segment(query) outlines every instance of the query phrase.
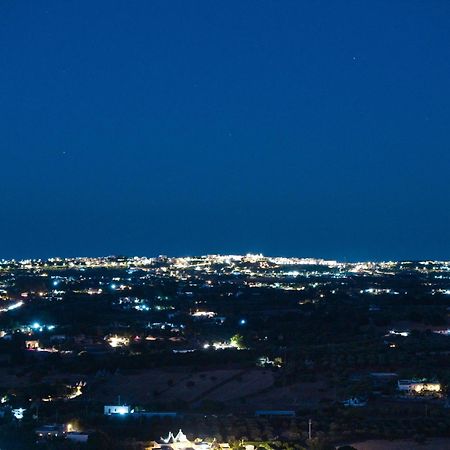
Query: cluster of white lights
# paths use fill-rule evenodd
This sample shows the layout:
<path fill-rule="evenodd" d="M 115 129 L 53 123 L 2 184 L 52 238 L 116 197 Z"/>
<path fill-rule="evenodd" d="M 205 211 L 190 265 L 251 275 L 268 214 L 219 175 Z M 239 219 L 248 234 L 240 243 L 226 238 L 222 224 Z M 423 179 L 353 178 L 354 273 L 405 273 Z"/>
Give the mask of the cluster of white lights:
<path fill-rule="evenodd" d="M 112 336 L 108 338 L 107 337 L 107 341 L 110 346 L 114 348 L 128 346 L 130 341 L 129 338 L 125 337 L 117 336 Z"/>
<path fill-rule="evenodd" d="M 7 312 L 21 307 L 25 303 L 22 301 L 18 301 L 20 302 L 17 302 L 4 308 L 0 308 L 0 312 Z"/>

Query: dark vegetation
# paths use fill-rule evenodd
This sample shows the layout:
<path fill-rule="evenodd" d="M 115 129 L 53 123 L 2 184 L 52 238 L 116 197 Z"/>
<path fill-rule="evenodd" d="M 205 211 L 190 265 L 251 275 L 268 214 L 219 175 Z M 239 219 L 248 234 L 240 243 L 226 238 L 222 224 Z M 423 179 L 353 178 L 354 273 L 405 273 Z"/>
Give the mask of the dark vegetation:
<path fill-rule="evenodd" d="M 447 328 L 450 302 L 447 279 L 437 269 L 415 270 L 415 265 L 334 276 L 330 269 L 320 266 L 304 267 L 298 276 L 281 278 L 265 267 L 246 264 L 225 271 L 222 265 L 213 265 L 208 273 L 185 269 L 181 275 L 168 275 L 160 269 L 171 265 L 162 259 L 154 267 L 130 271 L 126 268 L 73 268 L 45 266 L 36 271 L 6 266 L 2 273 L 6 302 L 24 298 L 24 306 L 0 315 L 0 330 L 5 330 L 9 339 L 0 339 L 1 372 L 0 377 L 0 396 L 7 395 L 10 407 L 26 404 L 28 412 L 20 424 L 7 413 L 0 420 L 0 436 L 8 449 L 30 444 L 37 421 L 31 417 L 39 411 L 39 423 L 77 419 L 84 429 L 97 430 L 90 439 L 90 448 L 117 448 L 119 440 L 123 448 L 138 448 L 144 442 L 181 427 L 191 436 L 215 437 L 220 441 L 269 441 L 274 449 L 327 448 L 328 443 L 354 439 L 414 437 L 419 440 L 435 436 L 450 436 L 450 409 L 445 407 L 450 379 L 450 337 L 434 331 Z M 198 402 L 165 402 L 164 389 L 154 392 L 152 402 L 140 406 L 147 409 L 174 410 L 184 415 L 176 419 L 128 420 L 114 421 L 102 415 L 102 403 L 95 399 L 105 377 L 113 373 L 131 374 L 154 369 L 177 369 L 188 374 L 224 369 L 272 371 L 274 384 L 265 390 L 289 388 L 305 383 L 323 382 L 325 392 L 312 401 L 296 407 L 297 418 L 287 419 L 254 418 L 244 394 L 239 408 L 235 403 L 200 396 Z M 423 378 L 440 381 L 442 389 L 439 396 L 418 398 L 400 397 L 396 389 L 396 379 L 380 382 L 370 376 L 374 372 L 395 373 L 398 378 Z M 76 399 L 45 404 L 41 400 L 46 397 L 61 398 L 67 396 L 72 374 L 95 378 Z M 41 354 L 24 350 L 24 340 L 38 338 L 42 348 L 54 348 L 58 352 Z M 233 340 L 245 349 L 212 350 L 203 344 Z M 130 345 L 112 349 L 104 340 L 113 334 L 130 338 Z M 359 409 L 345 408 L 339 402 L 353 396 L 368 400 L 367 406 Z M 54 330 L 23 331 L 24 326 L 35 323 L 56 325 Z M 120 303 L 124 297 L 137 299 L 149 309 L 135 310 L 132 303 Z M 196 318 L 191 314 L 198 310 L 215 312 L 214 319 Z M 75 444 L 58 442 L 40 448 L 77 448 Z M 307 441 L 307 421 L 312 418 L 315 441 Z M 177 386 L 168 372 L 165 391 Z M 257 363 L 263 356 L 272 363 L 258 370 Z M 408 336 L 388 335 L 391 329 L 408 331 Z M 188 389 L 195 389 L 195 381 L 187 378 L 183 385 Z M 88 289 L 102 289 L 102 293 L 88 294 Z M 370 288 L 381 290 L 375 295 L 364 291 Z M 236 270 L 249 266 L 253 274 Z"/>

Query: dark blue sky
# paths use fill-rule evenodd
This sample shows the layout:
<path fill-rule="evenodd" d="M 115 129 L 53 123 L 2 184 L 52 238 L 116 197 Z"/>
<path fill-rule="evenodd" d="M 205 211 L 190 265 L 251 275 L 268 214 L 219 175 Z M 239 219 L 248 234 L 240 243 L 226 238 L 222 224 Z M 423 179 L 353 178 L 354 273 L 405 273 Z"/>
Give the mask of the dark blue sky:
<path fill-rule="evenodd" d="M 1 0 L 0 5 L 0 137 L 1 185 L 0 257 L 33 257 L 118 254 L 182 254 L 254 252 L 347 259 L 450 258 L 450 4 L 447 0 L 325 1 L 235 1 Z"/>

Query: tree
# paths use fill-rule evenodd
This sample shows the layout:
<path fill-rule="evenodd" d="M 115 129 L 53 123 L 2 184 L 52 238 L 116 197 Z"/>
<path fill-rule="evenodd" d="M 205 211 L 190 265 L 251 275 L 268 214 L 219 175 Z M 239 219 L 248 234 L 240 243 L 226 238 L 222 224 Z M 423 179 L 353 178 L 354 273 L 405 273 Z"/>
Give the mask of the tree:
<path fill-rule="evenodd" d="M 233 346 L 239 349 L 244 349 L 245 347 L 244 340 L 243 336 L 239 334 L 235 334 L 231 339 L 230 341 Z"/>
<path fill-rule="evenodd" d="M 307 445 L 309 450 L 334 450 L 335 447 L 329 442 L 323 439 L 318 438 L 314 438 L 310 440 L 309 440 Z"/>
<path fill-rule="evenodd" d="M 101 431 L 98 430 L 90 435 L 89 436 L 87 448 L 89 449 L 96 450 L 112 450 L 113 448 L 112 443 L 108 435 Z"/>

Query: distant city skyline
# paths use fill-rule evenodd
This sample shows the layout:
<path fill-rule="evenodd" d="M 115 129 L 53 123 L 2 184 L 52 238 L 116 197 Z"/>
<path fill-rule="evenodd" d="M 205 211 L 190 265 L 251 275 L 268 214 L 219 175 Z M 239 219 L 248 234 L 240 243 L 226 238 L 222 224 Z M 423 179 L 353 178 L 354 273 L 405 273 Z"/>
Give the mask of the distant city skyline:
<path fill-rule="evenodd" d="M 203 254 L 185 254 L 181 255 L 171 254 L 157 254 L 153 255 L 137 254 L 129 255 L 123 254 L 63 256 L 56 255 L 43 258 L 39 257 L 21 258 L 0 258 L 1 262 L 15 262 L 38 261 L 47 262 L 83 260 L 89 261 L 116 260 L 130 261 L 136 258 L 141 262 L 144 260 L 157 260 L 162 258 L 166 258 L 170 260 L 184 260 L 200 258 L 217 258 L 221 259 L 228 258 L 232 259 L 235 258 L 249 259 L 284 260 L 283 264 L 288 264 L 288 260 L 292 261 L 296 264 L 313 264 L 330 263 L 342 265 L 347 264 L 365 264 L 396 263 L 421 263 L 425 264 L 431 262 L 435 263 L 440 262 L 450 265 L 450 259 L 406 259 L 402 260 L 388 259 L 383 260 L 381 259 L 351 260 L 345 259 L 327 258 L 319 256 L 285 255 L 281 255 L 257 253 L 205 253 Z"/>

